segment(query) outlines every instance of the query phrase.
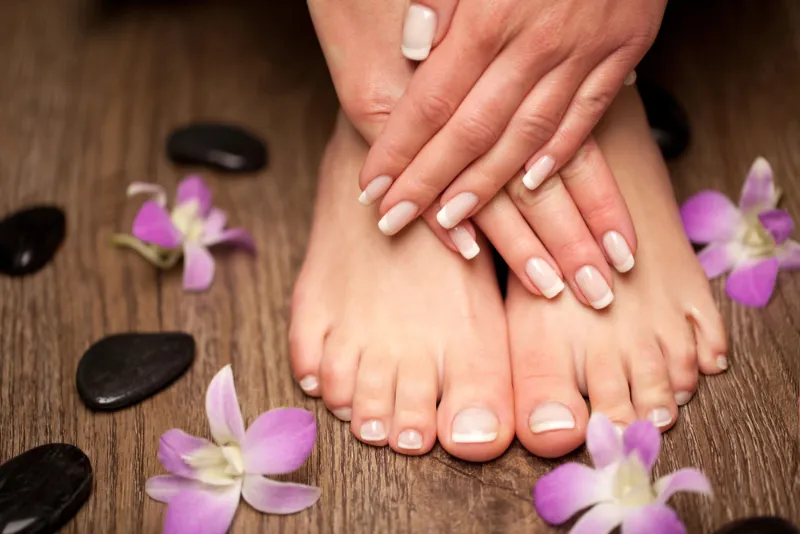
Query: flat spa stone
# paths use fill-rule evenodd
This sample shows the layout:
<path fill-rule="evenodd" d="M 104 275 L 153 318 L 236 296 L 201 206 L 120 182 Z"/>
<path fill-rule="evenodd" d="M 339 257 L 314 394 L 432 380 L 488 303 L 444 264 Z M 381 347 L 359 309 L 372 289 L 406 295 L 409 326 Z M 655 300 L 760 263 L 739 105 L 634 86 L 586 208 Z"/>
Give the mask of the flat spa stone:
<path fill-rule="evenodd" d="M 732 522 L 725 525 L 716 531 L 715 534 L 798 534 L 798 529 L 786 520 L 779 517 L 771 516 L 763 516 L 744 519 Z"/>
<path fill-rule="evenodd" d="M 55 532 L 75 515 L 88 498 L 92 490 L 93 474 L 89 458 L 78 448 L 70 444 L 57 443 L 39 446 L 11 459 L 0 466 L 0 533 L 17 534 L 46 534 Z"/>
<path fill-rule="evenodd" d="M 642 99 L 652 134 L 658 145 L 665 159 L 673 159 L 682 154 L 688 146 L 690 141 L 690 133 L 688 117 L 683 108 L 671 94 L 661 87 L 647 83 L 639 83 L 637 86 Z"/>
<path fill-rule="evenodd" d="M 266 145 L 255 135 L 237 126 L 213 123 L 197 123 L 182 127 L 172 132 L 168 138 L 166 151 L 169 158 L 177 164 L 202 164 L 225 172 L 252 172 L 260 170 L 267 164 L 268 156 Z"/>
<path fill-rule="evenodd" d="M 116 410 L 139 402 L 162 390 L 186 371 L 193 361 L 195 353 L 195 342 L 192 336 L 177 332 L 163 333 L 128 333 L 112 335 L 97 342 L 89 348 L 81 359 L 77 371 L 76 384 L 80 397 L 89 408 L 96 410 Z"/>
<path fill-rule="evenodd" d="M 62 210 L 53 206 L 34 206 L 11 214 L 0 222 L 0 273 L 12 276 L 22 276 L 35 273 L 49 263 L 63 242 L 66 234 L 66 217 Z"/>

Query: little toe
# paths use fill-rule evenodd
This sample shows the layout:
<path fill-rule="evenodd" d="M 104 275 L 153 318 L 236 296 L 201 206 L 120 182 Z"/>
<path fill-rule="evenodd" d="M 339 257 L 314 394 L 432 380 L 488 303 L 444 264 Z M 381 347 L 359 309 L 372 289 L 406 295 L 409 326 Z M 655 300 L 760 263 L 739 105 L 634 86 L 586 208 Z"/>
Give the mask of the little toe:
<path fill-rule="evenodd" d="M 322 391 L 322 397 L 329 410 L 339 419 L 346 422 L 351 421 L 353 397 L 356 386 L 356 379 L 360 356 L 360 351 L 358 347 L 339 339 L 335 332 L 326 339 L 322 359 L 320 363 L 320 387 Z"/>
<path fill-rule="evenodd" d="M 680 318 L 671 324 L 666 325 L 659 337 L 666 360 L 668 371 L 669 380 L 672 388 L 674 400 L 679 407 L 689 403 L 697 388 L 698 378 L 698 366 L 696 345 L 688 324 Z"/>
<path fill-rule="evenodd" d="M 419 358 L 405 358 L 398 364 L 394 413 L 392 421 L 389 442 L 392 449 L 399 453 L 410 455 L 421 455 L 431 450 L 436 440 L 436 408 L 438 393 L 438 372 L 435 357 L 423 357 Z"/>
<path fill-rule="evenodd" d="M 603 349 L 591 348 L 586 356 L 585 372 L 587 389 L 592 413 L 602 413 L 621 430 L 638 418 L 631 399 L 631 392 L 623 361 L 617 349 L 609 342 L 600 341 L 597 346 Z"/>
<path fill-rule="evenodd" d="M 382 446 L 387 445 L 395 399 L 395 383 L 397 375 L 397 359 L 373 349 L 367 349 L 362 356 L 360 361 L 357 375 L 355 392 L 353 397 L 351 429 L 354 435 L 360 440 L 371 445 Z"/>
<path fill-rule="evenodd" d="M 665 357 L 657 342 L 634 345 L 636 349 L 629 353 L 628 366 L 633 404 L 640 419 L 647 419 L 662 431 L 672 427 L 677 419 L 678 411 L 669 377 L 669 373 Z"/>
<path fill-rule="evenodd" d="M 296 318 L 294 316 L 289 331 L 290 361 L 293 374 L 298 384 L 305 394 L 315 397 L 319 397 L 321 393 L 320 382 L 320 364 L 322 359 L 324 343 L 327 331 L 326 327 L 323 323 L 316 324 L 304 322 L 302 317 Z"/>
<path fill-rule="evenodd" d="M 717 374 L 727 370 L 729 363 L 727 355 L 727 337 L 723 319 L 716 307 L 712 297 L 709 294 L 698 302 L 696 306 L 689 306 L 688 315 L 694 330 L 699 367 L 703 374 Z"/>

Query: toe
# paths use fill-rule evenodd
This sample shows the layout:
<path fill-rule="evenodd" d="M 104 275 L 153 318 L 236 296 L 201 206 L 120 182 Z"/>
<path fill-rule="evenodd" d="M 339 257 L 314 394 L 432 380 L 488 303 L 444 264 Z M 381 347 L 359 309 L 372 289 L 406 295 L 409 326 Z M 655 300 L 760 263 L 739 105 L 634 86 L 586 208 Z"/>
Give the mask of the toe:
<path fill-rule="evenodd" d="M 353 397 L 351 430 L 358 439 L 371 445 L 382 446 L 387 444 L 395 398 L 395 383 L 397 375 L 397 360 L 383 352 L 367 349 L 361 358 L 357 375 L 355 392 Z"/>
<path fill-rule="evenodd" d="M 710 293 L 697 302 L 697 306 L 691 306 L 688 312 L 694 331 L 699 367 L 704 374 L 717 374 L 724 371 L 728 368 L 727 347 L 727 338 L 723 320 L 712 298 Z"/>
<path fill-rule="evenodd" d="M 611 342 L 600 339 L 597 348 L 592 347 L 587 351 L 585 369 L 586 382 L 592 413 L 602 413 L 612 421 L 616 426 L 624 427 L 634 422 L 637 418 L 631 399 L 631 393 L 628 380 L 620 353 Z"/>
<path fill-rule="evenodd" d="M 392 449 L 399 453 L 411 455 L 419 455 L 430 451 L 436 440 L 436 407 L 438 392 L 438 373 L 435 357 L 423 357 L 421 358 L 405 358 L 398 364 L 394 413 L 392 421 L 389 442 Z"/>
<path fill-rule="evenodd" d="M 633 345 L 636 349 L 628 353 L 628 372 L 630 381 L 631 397 L 639 418 L 649 420 L 662 431 L 673 426 L 677 419 L 677 408 L 669 378 L 667 363 L 664 355 L 657 343 L 653 341 L 652 343 L 643 343 Z"/>
<path fill-rule="evenodd" d="M 300 387 L 307 395 L 319 397 L 321 392 L 320 383 L 320 363 L 322 359 L 324 342 L 327 332 L 327 326 L 321 322 L 305 322 L 301 316 L 293 316 L 289 332 L 290 359 L 293 374 Z"/>
<path fill-rule="evenodd" d="M 338 418 L 343 421 L 351 421 L 352 405 L 360 354 L 358 347 L 339 338 L 334 331 L 326 340 L 322 359 L 320 363 L 320 387 L 322 391 L 322 397 L 329 410 Z"/>
<path fill-rule="evenodd" d="M 698 372 L 697 353 L 694 338 L 689 326 L 680 316 L 677 321 L 665 326 L 659 335 L 660 343 L 666 359 L 669 379 L 672 389 L 675 402 L 679 406 L 688 404 L 697 388 Z"/>

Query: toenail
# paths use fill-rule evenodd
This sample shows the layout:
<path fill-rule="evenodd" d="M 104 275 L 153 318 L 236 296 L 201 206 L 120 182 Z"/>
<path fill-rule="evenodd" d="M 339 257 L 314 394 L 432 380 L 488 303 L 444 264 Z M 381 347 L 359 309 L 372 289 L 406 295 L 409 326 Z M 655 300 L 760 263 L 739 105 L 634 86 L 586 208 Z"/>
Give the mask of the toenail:
<path fill-rule="evenodd" d="M 576 274 L 576 281 L 583 295 L 594 309 L 600 310 L 610 305 L 614 298 L 614 296 L 607 282 L 596 268 L 589 266 L 584 266 L 579 269 Z"/>
<path fill-rule="evenodd" d="M 686 391 L 682 391 L 675 394 L 674 397 L 677 405 L 682 406 L 686 404 L 692 399 L 693 393 Z"/>
<path fill-rule="evenodd" d="M 332 410 L 333 415 L 339 419 L 346 422 L 350 422 L 352 415 L 352 409 L 348 407 L 345 407 Z"/>
<path fill-rule="evenodd" d="M 359 198 L 359 201 L 362 205 L 369 206 L 386 193 L 391 185 L 393 180 L 390 176 L 383 175 L 372 180 L 362 192 Z"/>
<path fill-rule="evenodd" d="M 311 375 L 308 375 L 299 380 L 299 385 L 306 393 L 315 391 L 318 387 L 318 382 L 315 376 Z"/>
<path fill-rule="evenodd" d="M 729 366 L 728 361 L 728 359 L 723 355 L 719 355 L 716 360 L 716 363 L 719 369 L 723 370 L 727 370 Z"/>
<path fill-rule="evenodd" d="M 488 410 L 480 408 L 466 408 L 457 414 L 454 419 L 452 425 L 452 441 L 456 443 L 485 443 L 493 441 L 497 438 L 498 433 L 499 421 L 496 415 L 492 412 Z"/>
<path fill-rule="evenodd" d="M 558 295 L 565 287 L 563 282 L 556 272 L 547 262 L 540 258 L 532 258 L 525 264 L 525 270 L 531 281 L 541 292 L 546 298 L 551 299 Z"/>
<path fill-rule="evenodd" d="M 398 447 L 407 450 L 418 450 L 422 448 L 423 443 L 421 434 L 414 430 L 403 430 L 398 437 Z"/>
<path fill-rule="evenodd" d="M 621 273 L 625 273 L 631 270 L 634 266 L 635 261 L 630 249 L 624 237 L 619 233 L 615 231 L 609 231 L 604 236 L 602 240 L 604 247 L 616 270 Z"/>
<path fill-rule="evenodd" d="M 622 437 L 624 433 L 626 427 L 624 425 L 620 424 L 615 424 L 613 425 L 619 437 Z"/>
<path fill-rule="evenodd" d="M 378 420 L 369 420 L 361 425 L 360 431 L 361 440 L 368 441 L 378 442 L 386 439 L 386 434 L 383 423 Z"/>
<path fill-rule="evenodd" d="M 547 402 L 536 408 L 529 418 L 529 427 L 534 434 L 542 433 L 550 431 L 572 429 L 575 427 L 575 420 L 573 414 L 567 406 L 557 402 Z"/>
<path fill-rule="evenodd" d="M 660 428 L 669 425 L 672 421 L 672 416 L 668 409 L 663 407 L 654 409 L 649 412 L 647 417 L 649 421 L 653 423 L 656 427 Z"/>
<path fill-rule="evenodd" d="M 391 236 L 397 233 L 411 221 L 417 214 L 419 210 L 418 206 L 414 203 L 410 201 L 401 201 L 390 209 L 380 220 L 378 224 L 380 230 L 386 235 Z"/>

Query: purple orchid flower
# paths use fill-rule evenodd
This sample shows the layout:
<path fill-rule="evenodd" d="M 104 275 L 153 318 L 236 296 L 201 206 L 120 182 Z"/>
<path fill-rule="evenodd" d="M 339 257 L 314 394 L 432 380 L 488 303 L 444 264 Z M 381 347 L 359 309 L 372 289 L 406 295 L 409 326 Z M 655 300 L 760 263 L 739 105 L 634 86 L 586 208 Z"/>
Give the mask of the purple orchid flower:
<path fill-rule="evenodd" d="M 176 204 L 170 213 L 166 208 L 166 193 L 160 185 L 136 182 L 130 185 L 127 192 L 128 196 L 143 193 L 151 194 L 154 198 L 144 203 L 135 218 L 132 233 L 136 240 L 131 239 L 127 236 L 115 236 L 115 243 L 134 248 L 154 264 L 164 269 L 172 267 L 182 255 L 184 259 L 183 288 L 189 291 L 205 291 L 213 281 L 215 270 L 214 259 L 207 248 L 219 244 L 229 244 L 241 246 L 250 250 L 254 250 L 252 236 L 242 228 L 226 229 L 227 217 L 225 212 L 212 206 L 210 190 L 206 186 L 201 177 L 193 175 L 185 178 L 178 186 Z M 142 242 L 152 246 L 143 246 Z"/>
<path fill-rule="evenodd" d="M 534 490 L 534 501 L 537 512 L 548 523 L 556 525 L 563 523 L 584 508 L 591 507 L 574 525 L 569 534 L 608 534 L 621 524 L 623 534 L 685 534 L 686 530 L 675 511 L 665 504 L 674 493 L 685 491 L 711 495 L 712 491 L 708 480 L 700 471 L 692 468 L 685 468 L 663 477 L 651 484 L 651 470 L 658 457 L 661 441 L 661 434 L 650 421 L 638 421 L 627 427 L 623 434 L 601 413 L 591 415 L 587 428 L 586 444 L 594 464 L 594 469 L 578 463 L 565 463 L 538 480 Z"/>
<path fill-rule="evenodd" d="M 212 435 L 216 444 L 175 429 L 168 430 L 160 439 L 158 457 L 163 467 L 172 474 L 152 477 L 146 482 L 146 492 L 151 498 L 168 504 L 164 528 L 166 534 L 222 534 L 227 532 L 238 506 L 240 495 L 253 507 L 262 512 L 276 514 L 291 514 L 309 507 L 319 500 L 321 490 L 311 486 L 273 481 L 262 475 L 290 473 L 300 467 L 312 450 L 316 436 L 315 416 L 306 410 L 291 408 L 275 409 L 260 415 L 246 431 L 237 398 L 231 368 L 228 364 L 212 380 L 206 393 L 206 410 Z"/>
<path fill-rule="evenodd" d="M 712 279 L 730 271 L 726 284 L 726 292 L 732 299 L 749 306 L 762 307 L 767 304 L 774 290 L 779 270 L 791 270 L 800 268 L 800 243 L 789 238 L 795 226 L 790 213 L 776 208 L 781 194 L 774 183 L 772 170 L 766 159 L 758 157 L 753 163 L 743 187 L 738 208 L 720 192 L 708 190 L 693 195 L 681 207 L 681 216 L 686 234 L 693 243 L 708 245 L 698 253 L 698 258 L 708 278 Z"/>

